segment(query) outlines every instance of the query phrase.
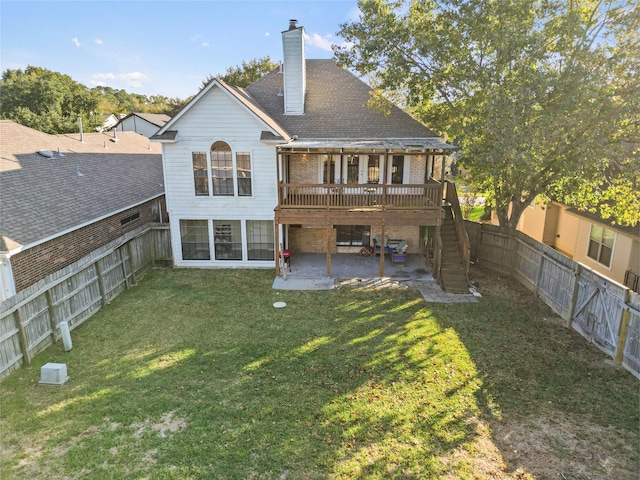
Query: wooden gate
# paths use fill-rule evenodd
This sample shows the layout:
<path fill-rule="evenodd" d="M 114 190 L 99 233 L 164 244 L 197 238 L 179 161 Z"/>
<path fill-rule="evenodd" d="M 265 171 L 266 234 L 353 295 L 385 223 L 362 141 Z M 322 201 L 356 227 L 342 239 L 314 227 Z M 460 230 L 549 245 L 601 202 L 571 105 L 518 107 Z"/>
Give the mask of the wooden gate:
<path fill-rule="evenodd" d="M 626 289 L 613 283 L 609 282 L 589 271 L 583 270 L 580 276 L 576 306 L 572 318 L 572 326 L 587 339 L 592 342 L 609 355 L 616 356 L 620 327 L 620 322 L 623 310 Z"/>

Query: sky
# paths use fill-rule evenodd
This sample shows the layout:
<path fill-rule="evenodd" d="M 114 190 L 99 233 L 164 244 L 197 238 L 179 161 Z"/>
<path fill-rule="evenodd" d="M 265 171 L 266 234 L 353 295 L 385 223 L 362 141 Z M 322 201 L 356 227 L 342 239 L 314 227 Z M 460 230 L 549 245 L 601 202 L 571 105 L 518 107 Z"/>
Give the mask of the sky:
<path fill-rule="evenodd" d="M 243 61 L 270 56 L 273 61 L 282 61 L 281 32 L 288 29 L 290 19 L 297 19 L 300 26 L 304 26 L 307 36 L 305 45 L 307 58 L 332 58 L 331 45 L 344 42 L 336 35 L 341 23 L 358 18 L 357 0 L 305 0 L 291 1 L 265 0 L 129 1 L 60 1 L 0 0 L 0 67 L 3 72 L 8 69 L 23 69 L 29 65 L 40 67 L 65 74 L 90 88 L 101 85 L 149 96 L 156 95 L 184 99 L 196 93 L 207 76 L 224 74 L 229 67 L 239 66 Z"/>

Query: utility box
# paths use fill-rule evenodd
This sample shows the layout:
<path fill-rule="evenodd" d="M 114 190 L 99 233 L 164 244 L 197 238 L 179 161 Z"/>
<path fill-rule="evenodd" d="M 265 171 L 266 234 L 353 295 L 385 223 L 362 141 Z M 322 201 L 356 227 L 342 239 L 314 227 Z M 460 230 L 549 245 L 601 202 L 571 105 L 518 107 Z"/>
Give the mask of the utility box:
<path fill-rule="evenodd" d="M 41 367 L 41 380 L 39 381 L 39 385 L 43 385 L 62 386 L 69 378 L 67 375 L 67 368 L 66 364 L 62 363 L 50 363 L 52 362 L 46 364 Z"/>

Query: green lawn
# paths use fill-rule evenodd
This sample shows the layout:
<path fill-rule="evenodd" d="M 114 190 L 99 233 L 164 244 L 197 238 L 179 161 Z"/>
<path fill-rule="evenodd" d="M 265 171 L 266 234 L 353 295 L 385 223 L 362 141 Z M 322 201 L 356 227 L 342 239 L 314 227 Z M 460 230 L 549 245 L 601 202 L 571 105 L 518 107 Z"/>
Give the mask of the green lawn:
<path fill-rule="evenodd" d="M 56 344 L 0 384 L 1 478 L 98 479 L 124 478 L 305 479 L 348 478 L 561 478 L 560 473 L 576 475 L 585 463 L 589 478 L 633 478 L 638 469 L 638 383 L 629 373 L 614 366 L 576 333 L 562 327 L 552 313 L 526 292 L 489 273 L 476 272 L 484 297 L 476 304 L 427 304 L 415 290 L 343 290 L 312 292 L 272 291 L 272 271 L 155 269 L 73 333 L 73 351 L 66 353 Z M 66 362 L 71 380 L 62 387 L 39 387 L 40 367 L 47 362 Z M 286 309 L 272 308 L 275 301 L 287 302 Z M 524 441 L 539 450 L 522 451 Z"/>

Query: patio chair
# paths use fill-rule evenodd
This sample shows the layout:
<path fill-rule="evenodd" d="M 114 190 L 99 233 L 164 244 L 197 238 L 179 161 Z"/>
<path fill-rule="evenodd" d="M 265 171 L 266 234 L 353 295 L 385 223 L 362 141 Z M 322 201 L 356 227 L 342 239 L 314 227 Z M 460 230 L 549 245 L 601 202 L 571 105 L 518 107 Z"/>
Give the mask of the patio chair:
<path fill-rule="evenodd" d="M 381 236 L 377 234 L 374 238 L 374 252 L 375 256 L 380 254 L 381 240 Z M 385 249 L 385 253 L 389 254 L 389 249 L 388 245 L 389 241 L 389 237 L 385 235 L 384 239 L 384 243 L 383 248 Z"/>
<path fill-rule="evenodd" d="M 406 267 L 407 256 L 407 252 L 408 244 L 406 240 L 403 240 L 397 244 L 391 252 L 390 256 L 392 264 L 399 263 L 403 263 Z"/>

